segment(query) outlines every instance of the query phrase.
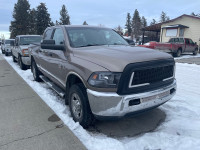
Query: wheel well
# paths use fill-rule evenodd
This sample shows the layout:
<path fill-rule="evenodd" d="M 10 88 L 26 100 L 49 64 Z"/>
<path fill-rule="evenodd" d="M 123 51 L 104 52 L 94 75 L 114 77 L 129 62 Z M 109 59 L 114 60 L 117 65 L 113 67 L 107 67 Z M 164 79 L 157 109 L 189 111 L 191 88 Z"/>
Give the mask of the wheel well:
<path fill-rule="evenodd" d="M 68 104 L 68 96 L 70 87 L 75 84 L 82 83 L 83 83 L 81 79 L 76 75 L 72 74 L 70 74 L 67 79 L 66 86 L 66 97 L 65 95 L 66 99 L 65 97 L 65 103 Z"/>
<path fill-rule="evenodd" d="M 68 87 L 70 88 L 73 84 L 82 83 L 83 83 L 81 79 L 77 76 L 73 74 L 72 74 L 68 76 L 66 85 L 70 86 Z"/>
<path fill-rule="evenodd" d="M 180 47 L 179 46 L 178 50 L 181 50 L 182 53 L 182 48 Z"/>

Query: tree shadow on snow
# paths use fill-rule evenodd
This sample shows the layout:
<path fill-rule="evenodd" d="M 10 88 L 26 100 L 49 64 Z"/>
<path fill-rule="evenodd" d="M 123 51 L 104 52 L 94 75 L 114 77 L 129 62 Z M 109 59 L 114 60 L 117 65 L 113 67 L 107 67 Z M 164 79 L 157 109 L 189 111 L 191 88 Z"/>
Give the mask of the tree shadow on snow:
<path fill-rule="evenodd" d="M 165 120 L 166 116 L 165 112 L 158 108 L 151 110 L 133 117 L 125 118 L 120 120 L 104 121 L 96 121 L 95 125 L 94 126 L 89 128 L 88 131 L 95 133 L 101 133 L 106 135 L 110 137 L 132 137 L 149 132 L 151 132 L 154 130 Z"/>

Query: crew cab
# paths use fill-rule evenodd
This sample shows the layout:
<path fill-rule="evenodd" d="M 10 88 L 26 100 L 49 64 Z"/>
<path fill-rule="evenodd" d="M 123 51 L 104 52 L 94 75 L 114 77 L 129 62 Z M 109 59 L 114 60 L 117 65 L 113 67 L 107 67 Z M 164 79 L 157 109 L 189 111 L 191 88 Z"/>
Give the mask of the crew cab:
<path fill-rule="evenodd" d="M 28 47 L 30 44 L 37 43 L 41 41 L 41 36 L 39 35 L 17 35 L 15 39 L 14 46 L 11 51 L 12 51 L 13 62 L 19 61 L 18 62 L 18 63 L 21 69 L 24 70 L 30 67 L 30 60 L 29 56 Z"/>
<path fill-rule="evenodd" d="M 35 81 L 40 81 L 42 80 L 54 90 L 62 97 L 65 98 L 65 103 L 69 105 L 70 111 L 74 121 L 79 122 L 85 129 L 94 122 L 95 118 L 98 119 L 122 118 L 127 116 L 157 107 L 171 99 L 174 95 L 176 91 L 175 66 L 175 62 L 172 56 L 166 53 L 156 51 L 140 47 L 132 47 L 117 33 L 113 30 L 105 27 L 83 26 L 61 25 L 49 27 L 44 32 L 41 44 L 39 45 L 32 46 L 30 55 L 31 59 L 31 69 Z"/>
<path fill-rule="evenodd" d="M 171 38 L 168 43 L 156 43 L 155 45 L 155 49 L 165 52 L 171 53 L 176 57 L 177 57 L 181 56 L 182 53 L 193 53 L 195 56 L 198 52 L 198 45 L 191 40 L 192 39 L 186 38 Z"/>

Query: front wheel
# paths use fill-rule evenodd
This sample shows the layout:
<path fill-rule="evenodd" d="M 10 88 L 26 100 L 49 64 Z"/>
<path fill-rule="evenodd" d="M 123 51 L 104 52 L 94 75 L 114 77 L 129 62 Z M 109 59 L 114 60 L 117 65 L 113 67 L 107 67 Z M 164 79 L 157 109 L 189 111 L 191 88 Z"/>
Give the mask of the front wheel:
<path fill-rule="evenodd" d="M 193 55 L 197 55 L 198 51 L 198 49 L 196 48 L 193 53 Z"/>
<path fill-rule="evenodd" d="M 86 90 L 83 84 L 81 83 L 77 84 L 71 86 L 69 93 L 69 105 L 71 114 L 75 122 L 79 122 L 83 127 L 83 128 L 87 128 L 93 123 L 94 119 L 93 115 L 90 108 L 87 95 Z"/>
<path fill-rule="evenodd" d="M 27 69 L 26 66 L 22 61 L 21 56 L 18 56 L 18 63 L 20 67 L 22 70 L 26 70 Z"/>
<path fill-rule="evenodd" d="M 5 56 L 8 56 L 8 52 L 5 52 Z"/>

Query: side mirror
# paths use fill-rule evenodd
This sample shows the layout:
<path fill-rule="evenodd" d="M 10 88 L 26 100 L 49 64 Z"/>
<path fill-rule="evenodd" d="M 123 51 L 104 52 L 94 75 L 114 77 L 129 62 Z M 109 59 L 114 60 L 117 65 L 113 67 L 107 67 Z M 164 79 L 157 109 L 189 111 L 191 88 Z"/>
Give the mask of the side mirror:
<path fill-rule="evenodd" d="M 65 48 L 65 46 L 63 45 L 55 45 L 55 40 L 43 40 L 43 42 L 41 44 L 41 48 L 44 49 L 58 50 L 64 50 Z"/>
<path fill-rule="evenodd" d="M 197 42 L 193 43 L 196 45 L 197 45 Z"/>

